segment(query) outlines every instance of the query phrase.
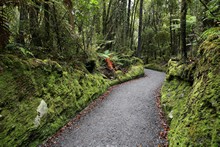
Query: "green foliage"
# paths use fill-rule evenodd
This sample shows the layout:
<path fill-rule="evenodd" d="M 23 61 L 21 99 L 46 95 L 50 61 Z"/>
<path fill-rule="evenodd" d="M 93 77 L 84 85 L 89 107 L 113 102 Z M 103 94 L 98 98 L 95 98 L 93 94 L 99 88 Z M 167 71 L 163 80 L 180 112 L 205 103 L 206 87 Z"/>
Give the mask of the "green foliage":
<path fill-rule="evenodd" d="M 104 53 L 98 53 L 99 56 L 105 59 L 107 58 L 111 58 L 111 55 L 112 57 L 114 53 L 109 51 L 110 50 L 105 50 Z"/>
<path fill-rule="evenodd" d="M 164 44 L 168 43 L 169 39 L 169 33 L 166 31 L 159 31 L 154 37 L 155 43 L 157 43 L 161 44 L 162 48 L 164 45 Z"/>
<path fill-rule="evenodd" d="M 219 8 L 220 8 L 219 4 L 220 4 L 219 0 L 211 0 L 208 2 L 208 6 L 209 10 L 206 11 L 207 19 L 214 19 L 218 21 L 220 21 L 220 12 Z"/>
<path fill-rule="evenodd" d="M 216 36 L 220 35 L 220 27 L 213 27 L 215 28 L 211 28 L 207 30 L 202 33 L 201 38 L 204 40 L 208 38 L 208 37 L 214 35 L 212 36 Z"/>
<path fill-rule="evenodd" d="M 195 26 L 197 21 L 196 16 L 187 15 L 186 18 L 186 23 L 187 27 L 186 25 L 188 32 L 189 32 L 194 29 Z"/>
<path fill-rule="evenodd" d="M 25 57 L 34 57 L 34 55 L 30 50 L 23 47 L 22 46 L 21 44 L 9 44 L 5 47 L 6 51 L 6 52 L 10 53 L 13 54 L 11 53 L 16 53 L 18 56 L 20 54 L 24 56 Z"/>
<path fill-rule="evenodd" d="M 26 56 L 29 55 L 34 56 L 33 53 L 32 53 L 26 49 L 22 47 L 17 48 Z"/>

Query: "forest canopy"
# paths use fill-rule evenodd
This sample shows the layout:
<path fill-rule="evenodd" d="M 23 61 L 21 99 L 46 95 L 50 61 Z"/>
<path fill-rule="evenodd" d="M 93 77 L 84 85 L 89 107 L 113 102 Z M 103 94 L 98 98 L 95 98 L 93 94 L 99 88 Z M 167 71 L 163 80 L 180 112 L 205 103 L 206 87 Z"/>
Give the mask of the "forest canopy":
<path fill-rule="evenodd" d="M 202 38 L 201 33 L 209 28 L 219 26 L 220 13 L 219 12 L 219 0 L 194 0 L 196 1 L 184 0 L 180 1 L 174 0 L 167 0 L 163 1 L 157 0 L 129 0 L 125 1 L 119 0 L 31 0 L 1 0 L 0 5 L 0 29 L 1 33 L 0 38 L 0 44 L 1 52 L 15 52 L 40 58 L 51 58 L 55 60 L 68 61 L 75 59 L 82 60 L 92 58 L 96 58 L 94 54 L 98 53 L 103 53 L 108 50 L 122 54 L 126 54 L 135 55 L 142 58 L 145 63 L 163 62 L 166 63 L 171 56 L 177 55 L 184 50 L 191 52 L 189 55 L 193 59 L 193 51 L 198 45 Z M 181 39 L 185 37 L 185 41 Z"/>

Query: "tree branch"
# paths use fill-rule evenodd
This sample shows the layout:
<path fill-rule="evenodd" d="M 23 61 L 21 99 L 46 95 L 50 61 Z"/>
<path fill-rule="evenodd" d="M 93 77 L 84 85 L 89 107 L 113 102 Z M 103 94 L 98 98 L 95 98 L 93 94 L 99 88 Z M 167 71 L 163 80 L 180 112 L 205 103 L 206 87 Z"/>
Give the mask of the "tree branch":
<path fill-rule="evenodd" d="M 207 5 L 201 0 L 199 0 L 202 4 L 210 13 L 213 17 L 216 17 L 209 9 Z"/>

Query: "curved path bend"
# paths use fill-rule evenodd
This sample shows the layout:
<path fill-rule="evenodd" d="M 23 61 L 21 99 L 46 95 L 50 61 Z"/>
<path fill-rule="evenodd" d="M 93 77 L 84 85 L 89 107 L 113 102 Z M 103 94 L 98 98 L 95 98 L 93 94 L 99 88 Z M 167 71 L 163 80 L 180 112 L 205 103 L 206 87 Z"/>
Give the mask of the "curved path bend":
<path fill-rule="evenodd" d="M 158 112 L 156 105 L 156 100 L 154 96 L 156 89 L 160 87 L 165 77 L 165 73 L 145 69 L 146 76 L 137 80 L 120 85 L 111 92 L 106 99 L 89 113 L 83 117 L 70 129 L 65 130 L 56 140 L 56 144 L 51 146 L 72 147 L 119 147 L 123 146 L 134 147 L 156 147 L 162 142 L 159 138 L 159 133 L 162 129 L 160 123 Z"/>

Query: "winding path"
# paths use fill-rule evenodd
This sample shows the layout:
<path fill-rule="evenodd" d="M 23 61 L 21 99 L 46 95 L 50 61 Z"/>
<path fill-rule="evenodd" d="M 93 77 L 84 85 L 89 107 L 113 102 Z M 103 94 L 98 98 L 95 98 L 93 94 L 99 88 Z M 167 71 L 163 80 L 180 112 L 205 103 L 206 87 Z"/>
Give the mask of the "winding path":
<path fill-rule="evenodd" d="M 159 133 L 162 129 L 160 123 L 158 112 L 156 105 L 156 101 L 154 95 L 155 90 L 160 87 L 164 79 L 165 75 L 164 73 L 146 69 L 145 71 L 146 77 L 138 79 L 128 83 L 120 85 L 111 92 L 106 99 L 89 113 L 83 117 L 70 129 L 65 130 L 56 140 L 56 144 L 52 146 L 73 147 L 119 147 L 123 146 L 134 147 L 151 147 L 158 146 L 161 141 L 159 138 Z"/>

